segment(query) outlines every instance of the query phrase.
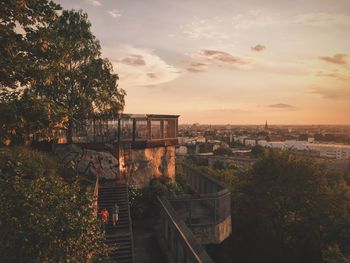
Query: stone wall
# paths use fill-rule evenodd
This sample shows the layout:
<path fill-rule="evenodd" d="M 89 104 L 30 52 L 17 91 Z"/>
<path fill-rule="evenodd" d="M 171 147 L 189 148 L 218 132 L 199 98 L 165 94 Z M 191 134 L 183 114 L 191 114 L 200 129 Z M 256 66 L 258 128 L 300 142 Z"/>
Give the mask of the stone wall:
<path fill-rule="evenodd" d="M 58 158 L 60 165 L 66 166 L 71 164 L 73 162 L 76 168 L 77 173 L 81 175 L 87 175 L 94 177 L 99 173 L 100 178 L 111 179 L 125 179 L 130 183 L 141 187 L 148 186 L 150 179 L 165 177 L 172 181 L 175 179 L 175 146 L 162 146 L 150 148 L 138 149 L 131 149 L 124 148 L 120 149 L 119 162 L 117 157 L 110 152 L 105 150 L 100 150 L 86 149 L 84 145 L 70 144 L 62 144 L 56 146 L 54 152 Z M 119 163 L 120 165 L 120 175 L 118 172 Z"/>
<path fill-rule="evenodd" d="M 163 177 L 167 178 L 171 181 L 174 181 L 175 177 L 175 146 L 160 146 L 162 147 L 157 147 L 141 149 L 135 149 L 129 150 L 125 149 L 121 149 L 120 154 L 120 169 L 123 176 L 128 179 L 129 183 L 142 187 L 143 186 L 147 186 L 150 180 L 154 178 L 159 178 Z"/>
<path fill-rule="evenodd" d="M 55 146 L 54 152 L 58 159 L 60 165 L 65 166 L 69 166 L 73 165 L 76 169 L 76 171 L 79 175 L 93 177 L 91 178 L 96 178 L 96 175 L 99 174 L 100 178 L 111 179 L 115 179 L 117 172 L 119 163 L 117 158 L 110 153 L 109 152 L 87 149 L 81 146 L 73 144 L 63 144 Z"/>

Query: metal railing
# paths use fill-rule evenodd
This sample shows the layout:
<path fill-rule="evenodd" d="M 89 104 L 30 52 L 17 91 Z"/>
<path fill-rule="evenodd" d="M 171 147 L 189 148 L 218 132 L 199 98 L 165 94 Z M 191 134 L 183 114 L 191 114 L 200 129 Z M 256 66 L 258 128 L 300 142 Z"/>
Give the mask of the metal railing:
<path fill-rule="evenodd" d="M 178 115 L 159 115 L 149 114 L 145 115 L 123 114 L 118 117 L 96 117 L 79 121 L 74 126 L 72 132 L 72 139 L 74 143 L 103 143 L 126 142 L 160 141 L 161 140 L 177 139 L 178 123 Z M 66 130 L 61 129 L 56 132 L 56 137 L 59 142 L 63 142 L 67 141 L 66 134 Z"/>
<path fill-rule="evenodd" d="M 198 242 L 193 235 L 186 225 L 178 216 L 172 207 L 168 200 L 163 197 L 157 197 L 161 207 L 160 212 L 160 231 L 165 242 L 164 241 L 167 250 L 174 262 L 199 263 L 211 263 L 213 262 L 204 249 Z"/>

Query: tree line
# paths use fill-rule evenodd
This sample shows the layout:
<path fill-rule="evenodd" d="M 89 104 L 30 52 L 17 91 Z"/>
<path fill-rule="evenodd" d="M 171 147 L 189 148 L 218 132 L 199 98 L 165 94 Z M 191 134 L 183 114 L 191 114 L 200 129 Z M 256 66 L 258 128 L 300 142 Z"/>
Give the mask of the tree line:
<path fill-rule="evenodd" d="M 296 263 L 345 263 L 350 262 L 350 170 L 342 172 L 329 171 L 324 166 L 305 156 L 296 155 L 289 151 L 280 151 L 270 150 L 261 156 L 249 172 L 242 172 L 230 169 L 213 169 L 206 167 L 200 168 L 223 181 L 231 190 L 233 231 L 231 236 L 220 245 L 212 245 L 207 248 L 216 262 L 271 263 L 277 262 Z"/>

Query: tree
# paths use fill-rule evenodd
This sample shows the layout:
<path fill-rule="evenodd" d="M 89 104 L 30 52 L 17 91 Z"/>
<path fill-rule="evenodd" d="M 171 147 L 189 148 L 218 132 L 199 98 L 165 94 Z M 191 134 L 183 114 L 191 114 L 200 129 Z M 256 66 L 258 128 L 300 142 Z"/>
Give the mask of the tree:
<path fill-rule="evenodd" d="M 47 102 L 40 100 L 33 94 L 28 89 L 20 93 L 16 92 L 0 93 L 0 125 L 1 129 L 0 136 L 0 144 L 7 144 L 11 141 L 11 144 L 22 144 L 27 141 L 29 141 L 38 136 L 42 138 L 50 137 L 52 128 L 55 123 L 54 120 L 58 113 L 54 117 Z"/>
<path fill-rule="evenodd" d="M 232 152 L 230 148 L 226 147 L 221 147 L 217 148 L 217 149 L 213 151 L 214 155 L 222 155 L 220 156 L 227 155 L 232 155 Z"/>
<path fill-rule="evenodd" d="M 266 153 L 266 151 L 264 147 L 260 145 L 255 145 L 253 148 L 252 146 L 251 153 L 255 158 L 259 158 L 264 156 Z"/>
<path fill-rule="evenodd" d="M 234 237 L 230 240 L 235 248 L 234 252 L 239 262 L 331 262 L 329 258 L 340 259 L 332 262 L 347 262 L 350 258 L 350 189 L 343 177 L 330 174 L 320 165 L 308 158 L 293 155 L 288 152 L 271 152 L 255 164 L 252 175 L 243 179 L 238 190 L 239 194 L 234 202 L 233 216 L 236 220 L 234 226 Z"/>
<path fill-rule="evenodd" d="M 31 62 L 29 56 L 33 48 L 27 40 L 27 33 L 31 32 L 46 25 L 50 21 L 51 21 L 57 16 L 56 11 L 60 9 L 60 6 L 51 1 L 47 0 L 27 1 L 29 0 L 22 0 L 18 1 L 0 1 L 0 54 L 0 91 L 6 88 L 15 88 L 19 85 L 23 85 L 27 83 L 25 71 Z"/>
<path fill-rule="evenodd" d="M 225 163 L 219 160 L 215 160 L 212 166 L 214 170 L 215 169 L 218 170 L 223 170 L 225 167 Z"/>
<path fill-rule="evenodd" d="M 80 123 L 96 114 L 112 115 L 123 109 L 125 92 L 117 87 L 118 76 L 112 72 L 112 64 L 106 59 L 101 59 L 100 47 L 99 43 L 90 30 L 91 25 L 87 18 L 87 14 L 80 11 L 77 12 L 73 10 L 69 11 L 64 10 L 60 16 L 51 23 L 47 27 L 32 33 L 28 38 L 31 43 L 37 47 L 33 53 L 33 64 L 31 68 L 31 82 L 33 90 L 40 98 L 47 99 L 53 111 L 57 111 L 64 112 L 64 117 L 61 121 L 66 124 L 68 142 L 72 142 L 72 130 L 75 125 Z"/>
<path fill-rule="evenodd" d="M 91 255 L 95 259 L 103 259 L 107 252 L 106 247 L 103 243 L 104 236 L 97 218 L 93 216 L 94 210 L 92 195 L 81 188 L 77 182 L 70 184 L 66 183 L 63 179 L 56 175 L 55 161 L 47 155 L 21 147 L 19 148 L 0 148 L 0 207 L 1 211 L 0 218 L 1 225 L 0 230 L 0 252 L 2 262 L 86 262 Z"/>

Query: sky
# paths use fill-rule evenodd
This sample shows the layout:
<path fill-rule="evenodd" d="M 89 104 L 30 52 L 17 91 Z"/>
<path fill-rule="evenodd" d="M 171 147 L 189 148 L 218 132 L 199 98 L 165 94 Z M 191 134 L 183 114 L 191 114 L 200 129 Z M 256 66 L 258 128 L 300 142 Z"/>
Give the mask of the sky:
<path fill-rule="evenodd" d="M 125 113 L 180 114 L 180 123 L 224 124 L 264 124 L 266 119 L 269 124 L 350 124 L 350 0 L 344 0 L 215 0 L 179 0 L 175 1 L 161 0 L 58 0 L 64 9 L 81 9 L 87 13 L 92 24 L 92 31 L 100 42 L 103 56 L 108 58 L 112 62 L 114 70 L 119 76 L 119 86 L 127 92 Z"/>

